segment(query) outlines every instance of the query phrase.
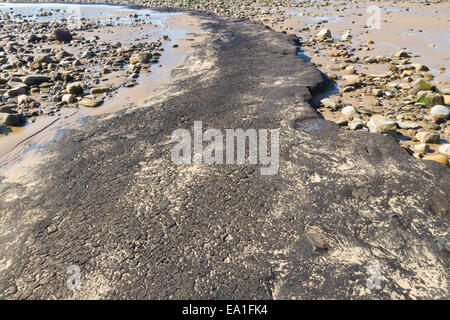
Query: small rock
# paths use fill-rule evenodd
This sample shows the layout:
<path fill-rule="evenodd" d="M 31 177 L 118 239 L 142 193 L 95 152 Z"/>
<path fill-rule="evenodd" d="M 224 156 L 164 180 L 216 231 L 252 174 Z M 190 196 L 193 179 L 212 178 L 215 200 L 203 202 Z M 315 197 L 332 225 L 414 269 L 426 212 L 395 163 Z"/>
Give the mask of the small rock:
<path fill-rule="evenodd" d="M 358 120 L 354 120 L 350 122 L 349 123 L 348 125 L 349 129 L 354 130 L 362 129 L 363 127 L 363 122 L 361 120 L 357 119 Z"/>
<path fill-rule="evenodd" d="M 319 39 L 326 39 L 331 38 L 331 31 L 328 29 L 323 29 L 317 33 L 316 37 Z"/>
<path fill-rule="evenodd" d="M 68 103 L 68 104 L 76 102 L 76 97 L 72 94 L 65 94 L 64 96 L 63 94 L 61 101 L 64 102 Z"/>
<path fill-rule="evenodd" d="M 338 109 L 339 105 L 337 101 L 335 99 L 331 98 L 325 98 L 321 100 L 320 99 L 320 103 L 325 107 L 326 107 L 330 108 L 334 110 Z"/>
<path fill-rule="evenodd" d="M 313 226 L 308 226 L 308 224 L 305 228 L 305 232 L 306 236 L 310 242 L 315 248 L 325 250 L 329 248 L 329 246 L 328 239 L 323 235 L 322 231 L 319 227 Z"/>
<path fill-rule="evenodd" d="M 397 123 L 399 127 L 399 128 L 404 129 L 419 129 L 421 126 L 415 122 L 413 121 L 398 121 Z"/>
<path fill-rule="evenodd" d="M 347 86 L 358 87 L 362 84 L 362 79 L 357 75 L 345 75 L 341 78 L 343 79 L 342 86 L 347 87 Z"/>
<path fill-rule="evenodd" d="M 54 63 L 54 61 L 51 56 L 46 54 L 41 54 L 43 55 L 38 55 L 34 57 L 33 62 L 36 63 L 40 64 L 45 63 L 47 64 Z"/>
<path fill-rule="evenodd" d="M 394 54 L 395 57 L 402 58 L 409 58 L 410 56 L 411 55 L 407 52 L 403 50 L 399 51 Z"/>
<path fill-rule="evenodd" d="M 130 60 L 130 64 L 142 63 L 149 63 L 153 56 L 152 53 L 146 52 L 142 53 L 136 53 L 131 56 Z"/>
<path fill-rule="evenodd" d="M 428 82 L 422 79 L 419 79 L 411 83 L 411 89 L 409 90 L 409 94 L 414 95 L 415 95 L 420 91 L 431 91 L 435 90 L 435 86 L 432 85 Z"/>
<path fill-rule="evenodd" d="M 69 30 L 65 29 L 54 29 L 51 33 L 50 37 L 58 41 L 63 42 L 70 42 L 73 38 Z"/>
<path fill-rule="evenodd" d="M 344 107 L 341 111 L 342 114 L 346 116 L 352 116 L 358 114 L 358 110 L 355 107 L 351 106 L 348 106 Z"/>
<path fill-rule="evenodd" d="M 25 105 L 29 105 L 30 103 L 37 102 L 32 97 L 25 95 L 19 95 L 17 99 L 18 99 L 17 101 L 18 105 L 25 104 Z"/>
<path fill-rule="evenodd" d="M 436 105 L 431 109 L 430 113 L 431 115 L 435 115 L 443 119 L 448 119 L 450 115 L 450 109 L 447 107 L 443 105 Z"/>
<path fill-rule="evenodd" d="M 383 96 L 383 90 L 379 89 L 373 89 L 372 92 L 373 95 L 377 97 L 379 97 Z"/>
<path fill-rule="evenodd" d="M 429 68 L 426 66 L 422 64 L 416 63 L 412 63 L 414 64 L 410 64 L 415 68 L 416 71 L 429 71 Z"/>
<path fill-rule="evenodd" d="M 348 39 L 352 37 L 350 33 L 349 32 L 345 32 L 341 37 L 342 42 L 343 41 L 345 41 L 350 40 Z"/>
<path fill-rule="evenodd" d="M 84 83 L 82 82 L 73 82 L 68 85 L 66 89 L 69 94 L 72 94 L 78 96 L 78 95 L 82 95 L 84 91 Z"/>
<path fill-rule="evenodd" d="M 442 105 L 444 104 L 444 99 L 442 95 L 429 91 L 421 91 L 419 92 L 418 92 L 416 97 L 416 101 L 423 103 L 429 106 Z"/>
<path fill-rule="evenodd" d="M 378 118 L 373 117 L 368 121 L 367 126 L 369 128 L 370 132 L 377 133 L 387 134 L 391 135 L 395 137 L 397 136 L 397 126 L 395 121 L 387 120 L 388 119 Z"/>
<path fill-rule="evenodd" d="M 79 103 L 84 106 L 89 107 L 96 107 L 100 106 L 103 102 L 103 98 L 98 96 L 88 95 L 89 96 L 85 96 Z"/>
<path fill-rule="evenodd" d="M 430 147 L 426 144 L 418 144 L 413 146 L 414 150 L 420 153 L 425 153 L 430 151 Z"/>
<path fill-rule="evenodd" d="M 26 76 L 23 80 L 23 84 L 24 83 L 31 86 L 32 85 L 39 85 L 46 82 L 50 81 L 50 78 L 45 76 L 37 75 L 28 75 L 30 76 Z"/>
<path fill-rule="evenodd" d="M 416 134 L 416 139 L 421 142 L 424 143 L 439 143 L 440 141 L 440 134 L 435 132 L 431 132 L 423 131 Z"/>
<path fill-rule="evenodd" d="M 96 88 L 92 88 L 91 90 L 91 94 L 98 94 L 105 93 L 110 91 L 110 89 L 106 87 L 98 87 Z"/>
<path fill-rule="evenodd" d="M 438 148 L 439 153 L 448 156 L 446 157 L 450 157 L 450 144 L 445 144 L 443 145 Z"/>
<path fill-rule="evenodd" d="M 6 113 L 0 113 L 0 126 L 19 126 L 23 124 L 24 122 L 24 118 L 16 114 Z"/>
<path fill-rule="evenodd" d="M 14 97 L 19 95 L 26 94 L 29 88 L 27 85 L 23 84 L 19 85 L 18 86 L 8 90 L 7 93 L 9 96 Z"/>

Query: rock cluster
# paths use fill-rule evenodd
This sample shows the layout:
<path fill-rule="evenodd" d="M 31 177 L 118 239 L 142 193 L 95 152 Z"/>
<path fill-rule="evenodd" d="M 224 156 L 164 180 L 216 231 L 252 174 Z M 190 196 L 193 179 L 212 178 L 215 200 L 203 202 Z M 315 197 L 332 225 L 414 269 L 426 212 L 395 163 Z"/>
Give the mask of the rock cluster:
<path fill-rule="evenodd" d="M 96 107 L 101 105 L 106 97 L 111 96 L 115 90 L 122 86 L 130 87 L 138 84 L 139 74 L 151 72 L 151 65 L 158 62 L 163 52 L 163 41 L 170 41 L 166 35 L 162 40 L 150 41 L 138 39 L 131 45 L 123 45 L 117 41 L 100 41 L 98 37 L 88 35 L 95 30 L 100 31 L 104 29 L 103 21 L 95 19 L 82 19 L 81 24 L 76 28 L 69 29 L 68 22 L 64 19 L 52 22 L 36 22 L 33 16 L 23 16 L 12 11 L 0 16 L 0 124 L 2 133 L 8 133 L 10 126 L 21 126 L 41 115 L 58 115 L 61 108 Z M 142 19 L 141 15 L 135 15 L 132 26 L 138 29 L 145 24 L 151 24 L 151 21 Z M 101 85 L 101 81 L 114 80 L 114 85 Z M 122 25 L 118 22 L 109 26 L 117 30 Z M 46 11 L 50 15 L 58 9 Z"/>

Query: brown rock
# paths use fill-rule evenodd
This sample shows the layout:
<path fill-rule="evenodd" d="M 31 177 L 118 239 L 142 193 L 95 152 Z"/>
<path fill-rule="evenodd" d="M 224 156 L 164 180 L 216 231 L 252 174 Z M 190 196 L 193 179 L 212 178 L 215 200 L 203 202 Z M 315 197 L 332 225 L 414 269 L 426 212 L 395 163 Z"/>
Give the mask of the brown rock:
<path fill-rule="evenodd" d="M 308 226 L 305 227 L 305 232 L 308 239 L 313 246 L 319 249 L 328 249 L 329 247 L 328 239 L 323 235 L 322 231 L 319 227 L 306 225 Z"/>
<path fill-rule="evenodd" d="M 50 37 L 58 41 L 63 42 L 70 42 L 73 38 L 69 30 L 65 29 L 54 29 L 51 33 Z"/>

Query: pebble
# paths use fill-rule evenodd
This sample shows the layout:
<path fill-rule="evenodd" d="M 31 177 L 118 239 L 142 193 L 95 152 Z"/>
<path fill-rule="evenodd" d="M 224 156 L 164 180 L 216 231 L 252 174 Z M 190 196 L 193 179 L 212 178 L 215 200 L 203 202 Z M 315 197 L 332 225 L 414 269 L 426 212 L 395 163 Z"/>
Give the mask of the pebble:
<path fill-rule="evenodd" d="M 325 98 L 321 100 L 320 99 L 320 103 L 325 107 L 326 107 L 330 108 L 334 110 L 338 109 L 339 105 L 339 104 L 335 99 L 328 97 L 329 98 Z"/>
<path fill-rule="evenodd" d="M 346 116 L 351 116 L 355 115 L 359 113 L 357 109 L 355 107 L 351 106 L 347 106 L 343 108 L 342 107 L 341 113 Z"/>
<path fill-rule="evenodd" d="M 326 39 L 331 38 L 331 31 L 328 29 L 323 29 L 319 31 L 316 36 L 319 39 Z"/>
<path fill-rule="evenodd" d="M 443 119 L 449 119 L 450 115 L 450 108 L 446 106 L 442 105 L 436 105 L 431 109 L 430 113 L 431 115 L 435 115 Z"/>
<path fill-rule="evenodd" d="M 64 102 L 68 103 L 68 104 L 76 102 L 76 97 L 72 94 L 65 94 L 64 96 L 63 94 L 61 101 Z"/>
<path fill-rule="evenodd" d="M 84 83 L 82 82 L 73 82 L 75 83 L 71 83 L 67 86 L 66 91 L 70 94 L 77 95 L 75 96 L 82 95 L 84 91 Z"/>
<path fill-rule="evenodd" d="M 421 131 L 423 132 L 418 132 L 416 135 L 416 139 L 421 142 L 424 143 L 439 143 L 440 141 L 440 134 L 436 132 L 431 132 Z"/>
<path fill-rule="evenodd" d="M 369 128 L 370 132 L 377 133 L 387 134 L 391 135 L 395 137 L 397 136 L 397 125 L 395 121 L 387 120 L 389 119 L 377 118 L 373 117 L 368 121 L 367 126 Z"/>
<path fill-rule="evenodd" d="M 450 144 L 445 144 L 443 145 L 438 148 L 439 153 L 448 156 L 446 157 L 450 157 Z"/>
<path fill-rule="evenodd" d="M 420 153 L 425 153 L 430 151 L 430 149 L 429 145 L 425 144 L 418 144 L 413 146 L 414 150 Z"/>

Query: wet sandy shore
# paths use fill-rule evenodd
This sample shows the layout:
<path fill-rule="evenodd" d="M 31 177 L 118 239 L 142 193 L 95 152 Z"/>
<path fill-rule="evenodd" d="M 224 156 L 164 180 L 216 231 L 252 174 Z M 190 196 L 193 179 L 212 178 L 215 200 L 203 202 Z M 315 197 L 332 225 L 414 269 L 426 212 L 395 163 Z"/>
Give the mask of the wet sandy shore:
<path fill-rule="evenodd" d="M 151 65 L 151 71 L 142 73 L 132 87 L 127 86 L 129 74 L 126 70 L 112 72 L 103 76 L 101 80 L 101 87 L 116 88 L 107 92 L 104 96 L 103 104 L 99 107 L 91 108 L 80 105 L 74 105 L 69 108 L 63 107 L 53 114 L 28 118 L 26 124 L 19 127 L 11 127 L 8 133 L 0 136 L 0 156 L 2 163 L 2 174 L 8 176 L 14 166 L 19 166 L 21 162 L 30 164 L 25 154 L 33 150 L 35 160 L 40 149 L 47 147 L 63 130 L 81 125 L 86 121 L 86 117 L 102 115 L 106 117 L 115 112 L 142 106 L 150 101 L 156 101 L 168 91 L 173 80 L 174 72 L 178 66 L 182 66 L 195 44 L 202 39 L 197 23 L 182 13 L 160 13 L 153 11 L 152 18 L 153 24 L 145 25 L 116 26 L 104 27 L 79 33 L 79 37 L 94 37 L 98 43 L 110 43 L 120 41 L 123 47 L 130 46 L 137 40 L 153 41 L 158 40 L 163 41 L 162 49 L 163 53 L 157 64 Z M 84 48 L 77 48 L 64 44 L 58 44 L 47 47 L 60 49 L 75 54 L 80 54 Z M 123 12 L 115 10 L 113 16 L 128 17 L 130 10 Z M 96 17 L 89 10 L 90 18 Z M 54 8 L 50 6 L 46 9 Z"/>

